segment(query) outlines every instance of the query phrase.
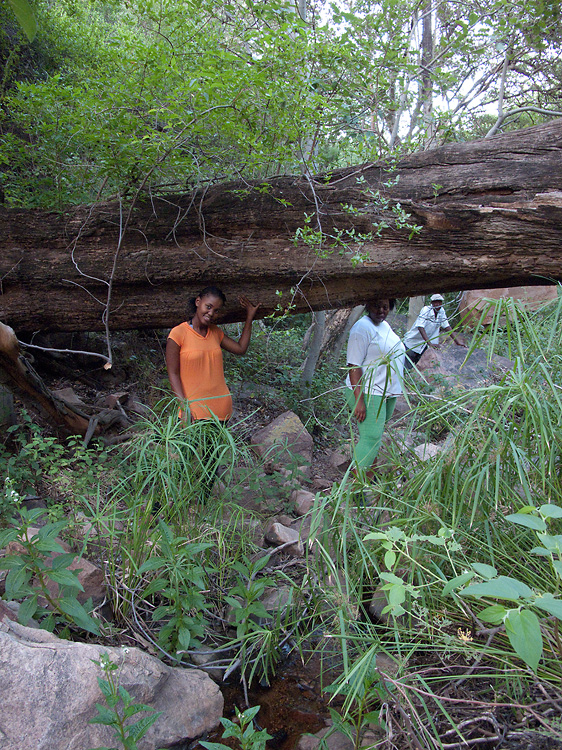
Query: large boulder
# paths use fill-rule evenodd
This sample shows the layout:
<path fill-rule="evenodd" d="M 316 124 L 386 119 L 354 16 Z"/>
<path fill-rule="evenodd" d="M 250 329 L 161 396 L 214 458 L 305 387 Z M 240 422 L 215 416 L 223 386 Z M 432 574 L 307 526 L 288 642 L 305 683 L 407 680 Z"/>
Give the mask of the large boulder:
<path fill-rule="evenodd" d="M 495 355 L 489 360 L 485 350 L 475 349 L 467 359 L 468 349 L 460 347 L 450 342 L 440 346 L 438 350 L 430 348 L 426 349 L 416 366 L 426 379 L 437 385 L 450 386 L 455 386 L 467 389 L 483 386 L 496 381 L 508 371 L 513 369 L 514 363 L 507 358 Z M 416 373 L 412 369 L 410 373 Z"/>
<path fill-rule="evenodd" d="M 104 652 L 120 667 L 115 674 L 120 684 L 139 702 L 163 712 L 138 745 L 140 750 L 153 750 L 195 738 L 217 726 L 223 711 L 223 698 L 217 685 L 202 671 L 168 666 L 137 648 L 120 648 L 66 641 L 46 631 L 27 628 L 4 617 L 0 625 L 0 666 L 2 677 L 0 688 L 0 747 L 4 750 L 86 750 L 101 746 L 115 747 L 115 741 L 112 728 L 87 722 L 97 715 L 96 703 L 106 705 L 96 678 L 105 676 L 96 663 Z M 136 719 L 147 714 L 140 713 Z"/>
<path fill-rule="evenodd" d="M 523 303 L 527 309 L 536 310 L 547 302 L 557 299 L 558 290 L 556 285 L 547 285 L 543 286 L 534 286 L 512 287 L 492 289 L 485 289 L 465 291 L 460 300 L 459 311 L 464 325 L 475 325 L 479 322 L 482 312 L 488 304 L 488 299 L 497 300 L 507 298 L 512 298 Z M 486 325 L 491 322 L 493 314 L 493 307 L 486 314 L 482 324 Z"/>
<path fill-rule="evenodd" d="M 301 456 L 308 462 L 312 461 L 313 439 L 297 415 L 291 411 L 286 411 L 251 437 L 251 442 L 255 449 L 260 455 L 265 456 L 278 463 L 285 464 L 291 463 L 294 456 Z"/>

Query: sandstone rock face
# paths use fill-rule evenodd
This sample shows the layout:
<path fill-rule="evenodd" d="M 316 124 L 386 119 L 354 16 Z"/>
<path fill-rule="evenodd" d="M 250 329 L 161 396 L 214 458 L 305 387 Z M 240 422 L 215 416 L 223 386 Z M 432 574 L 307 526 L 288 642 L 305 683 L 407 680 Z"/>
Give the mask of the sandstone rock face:
<path fill-rule="evenodd" d="M 294 412 L 286 411 L 251 437 L 251 443 L 262 457 L 273 452 L 276 461 L 288 463 L 294 454 L 302 456 L 306 461 L 310 462 L 312 458 L 313 440 L 298 416 Z"/>
<path fill-rule="evenodd" d="M 26 628 L 5 618 L 0 625 L 0 668 L 3 674 L 0 689 L 0 747 L 4 750 L 86 750 L 100 746 L 116 746 L 112 728 L 87 722 L 97 714 L 95 702 L 106 705 L 96 679 L 104 676 L 99 666 L 92 662 L 106 652 L 119 666 L 119 682 L 135 699 L 163 713 L 139 743 L 140 750 L 153 750 L 196 737 L 218 725 L 223 709 L 223 699 L 218 687 L 207 675 L 198 670 L 169 667 L 137 648 L 125 649 L 65 641 L 46 631 Z"/>
<path fill-rule="evenodd" d="M 520 300 L 529 310 L 535 310 L 545 303 L 557 299 L 557 288 L 554 284 L 546 286 L 530 286 L 472 290 L 464 292 L 460 302 L 459 310 L 464 323 L 476 325 L 480 319 L 481 313 L 487 304 L 486 299 L 501 299 L 510 297 L 516 300 Z M 481 323 L 486 324 L 491 323 L 493 311 L 489 311 Z"/>

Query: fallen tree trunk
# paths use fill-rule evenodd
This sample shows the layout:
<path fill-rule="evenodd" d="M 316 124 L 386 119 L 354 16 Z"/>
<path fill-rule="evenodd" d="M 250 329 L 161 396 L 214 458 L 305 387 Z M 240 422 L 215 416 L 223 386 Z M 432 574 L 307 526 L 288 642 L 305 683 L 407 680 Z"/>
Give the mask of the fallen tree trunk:
<path fill-rule="evenodd" d="M 305 177 L 282 177 L 263 182 L 220 185 L 184 196 L 138 197 L 131 208 L 115 203 L 76 208 L 63 215 L 24 209 L 0 210 L 0 318 L 19 332 L 42 330 L 90 330 L 170 327 L 185 318 L 186 299 L 210 282 L 223 287 L 230 299 L 224 322 L 244 317 L 235 300 L 241 292 L 262 303 L 262 317 L 281 307 L 295 312 L 352 306 L 373 295 L 410 296 L 432 292 L 535 284 L 562 279 L 560 252 L 562 244 L 562 119 L 551 123 L 472 143 L 452 144 L 406 157 L 394 164 L 368 164 L 309 179 Z M 414 236 L 404 224 L 403 208 L 420 229 Z"/>
<path fill-rule="evenodd" d="M 40 377 L 36 374 L 31 366 L 20 354 L 18 342 L 14 332 L 10 327 L 0 323 L 0 381 L 16 394 L 24 404 L 36 406 L 49 418 L 56 427 L 65 429 L 69 434 L 86 434 L 89 424 L 88 419 L 74 410 L 68 404 L 57 398 L 45 385 Z"/>

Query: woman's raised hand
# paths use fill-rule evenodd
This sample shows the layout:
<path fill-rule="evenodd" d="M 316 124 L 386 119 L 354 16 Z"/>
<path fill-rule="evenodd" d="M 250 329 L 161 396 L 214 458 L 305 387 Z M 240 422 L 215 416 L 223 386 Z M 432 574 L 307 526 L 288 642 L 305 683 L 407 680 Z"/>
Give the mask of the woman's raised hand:
<path fill-rule="evenodd" d="M 247 319 L 253 320 L 258 310 L 261 305 L 262 304 L 258 302 L 255 306 L 246 296 L 240 296 L 239 301 L 241 306 L 246 309 L 247 315 Z"/>

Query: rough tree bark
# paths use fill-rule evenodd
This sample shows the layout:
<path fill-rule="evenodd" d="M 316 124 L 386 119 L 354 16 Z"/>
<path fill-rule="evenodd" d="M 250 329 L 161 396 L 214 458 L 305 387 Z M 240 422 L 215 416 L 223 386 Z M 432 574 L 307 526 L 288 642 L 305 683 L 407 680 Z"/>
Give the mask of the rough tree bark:
<path fill-rule="evenodd" d="M 210 281 L 224 287 L 229 300 L 224 322 L 244 317 L 235 300 L 240 292 L 262 302 L 261 315 L 272 313 L 279 304 L 296 312 L 350 306 L 378 293 L 398 297 L 482 287 L 514 286 L 562 279 L 560 252 L 562 244 L 562 119 L 547 124 L 471 143 L 456 143 L 408 156 L 394 164 L 367 164 L 310 179 L 306 176 L 284 177 L 260 183 L 220 185 L 188 195 L 138 199 L 130 212 L 116 203 L 76 208 L 63 215 L 23 209 L 0 210 L 0 319 L 19 332 L 41 330 L 102 330 L 107 322 L 108 329 L 167 328 L 184 319 L 186 299 Z M 355 266 L 352 258 L 359 246 L 329 248 L 334 241 L 325 236 L 321 250 L 293 237 L 305 225 L 304 214 L 311 216 L 307 234 L 313 246 L 317 229 L 333 238 L 339 230 L 367 234 L 383 219 L 391 224 L 360 247 L 367 260 Z M 409 240 L 409 231 L 393 225 L 393 214 L 382 206 L 376 190 L 395 203 L 399 201 L 423 229 Z"/>

